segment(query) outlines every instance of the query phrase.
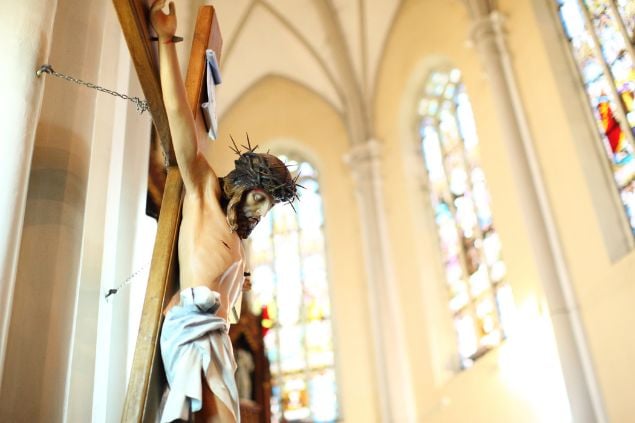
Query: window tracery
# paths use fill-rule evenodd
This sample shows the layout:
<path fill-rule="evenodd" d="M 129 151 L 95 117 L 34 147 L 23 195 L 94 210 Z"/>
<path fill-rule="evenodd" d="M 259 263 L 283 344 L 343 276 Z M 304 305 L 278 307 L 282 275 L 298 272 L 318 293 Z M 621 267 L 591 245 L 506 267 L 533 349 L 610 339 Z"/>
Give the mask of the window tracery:
<path fill-rule="evenodd" d="M 493 223 L 488 191 L 484 173 L 479 163 L 478 139 L 469 99 L 461 82 L 461 72 L 457 69 L 433 71 L 427 79 L 419 106 L 420 123 L 419 130 L 423 159 L 428 176 L 430 197 L 436 223 L 449 300 L 449 304 L 458 341 L 458 349 L 462 367 L 470 367 L 473 361 L 501 342 L 506 337 L 505 317 L 510 313 L 513 302 L 509 285 L 505 282 L 506 268 L 501 256 L 501 242 Z"/>
<path fill-rule="evenodd" d="M 628 0 L 556 0 L 559 15 L 584 87 L 585 92 L 601 139 L 602 148 L 611 171 L 632 231 L 635 235 L 635 161 L 634 154 L 635 146 L 633 132 L 635 125 L 635 69 L 634 62 L 635 52 L 633 47 L 635 23 L 635 2 Z"/>

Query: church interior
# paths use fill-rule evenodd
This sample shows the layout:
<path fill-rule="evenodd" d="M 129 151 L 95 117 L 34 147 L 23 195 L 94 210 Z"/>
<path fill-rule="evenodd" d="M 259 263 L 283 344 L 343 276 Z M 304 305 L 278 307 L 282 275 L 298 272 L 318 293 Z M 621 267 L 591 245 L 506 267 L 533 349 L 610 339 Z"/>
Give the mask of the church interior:
<path fill-rule="evenodd" d="M 231 171 L 235 159 L 230 136 L 240 145 L 249 141 L 285 160 L 303 188 L 293 205 L 276 205 L 247 242 L 253 287 L 245 296 L 242 313 L 258 320 L 254 333 L 264 354 L 257 363 L 237 344 L 238 378 L 248 380 L 244 399 L 254 404 L 257 422 L 484 422 L 633 422 L 633 400 L 635 296 L 635 1 L 619 0 L 176 0 L 179 63 L 185 75 L 198 8 L 213 5 L 223 43 L 219 57 L 222 82 L 214 87 L 218 128 L 216 139 L 199 139 L 199 147 L 219 176 Z M 35 70 L 48 63 L 58 72 L 134 98 L 145 96 L 113 2 L 94 0 L 23 0 L 6 6 L 0 18 L 5 50 L 0 63 L 0 119 L 3 127 L 0 251 L 0 422 L 122 422 L 140 327 L 158 225 L 151 206 L 149 170 L 158 146 L 151 148 L 152 112 L 141 113 L 126 99 Z"/>

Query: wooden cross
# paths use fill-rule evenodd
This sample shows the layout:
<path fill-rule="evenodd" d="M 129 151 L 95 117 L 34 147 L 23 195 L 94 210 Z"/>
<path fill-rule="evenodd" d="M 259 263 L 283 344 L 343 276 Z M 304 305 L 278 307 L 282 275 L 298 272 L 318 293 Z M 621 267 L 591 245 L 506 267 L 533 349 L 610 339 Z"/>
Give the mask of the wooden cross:
<path fill-rule="evenodd" d="M 177 166 L 165 107 L 162 96 L 156 49 L 152 43 L 149 22 L 150 5 L 144 0 L 113 0 L 114 5 L 144 94 L 149 104 L 155 131 L 169 158 L 169 164 L 158 225 L 149 278 L 126 398 L 122 422 L 155 421 L 165 381 L 160 359 L 158 338 L 163 317 L 162 312 L 169 299 L 178 289 L 178 273 L 177 242 L 183 194 L 183 183 Z M 207 137 L 207 132 L 200 106 L 206 84 L 206 49 L 211 48 L 220 62 L 222 42 L 219 26 L 212 6 L 202 6 L 199 10 L 192 40 L 192 47 L 185 82 L 188 101 L 194 117 L 198 137 Z"/>

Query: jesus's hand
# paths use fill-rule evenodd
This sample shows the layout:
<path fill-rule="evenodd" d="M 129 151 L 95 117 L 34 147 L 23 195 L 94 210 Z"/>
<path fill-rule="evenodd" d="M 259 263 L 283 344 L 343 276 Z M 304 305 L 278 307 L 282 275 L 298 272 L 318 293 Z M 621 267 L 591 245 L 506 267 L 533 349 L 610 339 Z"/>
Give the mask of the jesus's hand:
<path fill-rule="evenodd" d="M 150 17 L 152 26 L 156 32 L 161 42 L 171 41 L 175 34 L 177 25 L 174 3 L 170 0 L 169 5 L 169 13 L 165 14 L 162 9 L 165 5 L 165 0 L 156 0 L 151 7 Z"/>

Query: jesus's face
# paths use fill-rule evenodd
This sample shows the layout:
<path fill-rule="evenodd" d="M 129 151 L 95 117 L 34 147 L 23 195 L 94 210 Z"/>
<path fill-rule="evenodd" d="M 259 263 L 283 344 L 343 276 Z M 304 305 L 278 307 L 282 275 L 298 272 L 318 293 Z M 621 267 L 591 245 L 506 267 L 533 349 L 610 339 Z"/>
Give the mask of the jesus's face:
<path fill-rule="evenodd" d="M 241 239 L 245 239 L 249 236 L 251 232 L 259 222 L 262 217 L 273 207 L 274 203 L 273 198 L 263 190 L 259 189 L 253 189 L 245 193 L 237 208 L 237 221 L 238 227 L 237 232 Z"/>

